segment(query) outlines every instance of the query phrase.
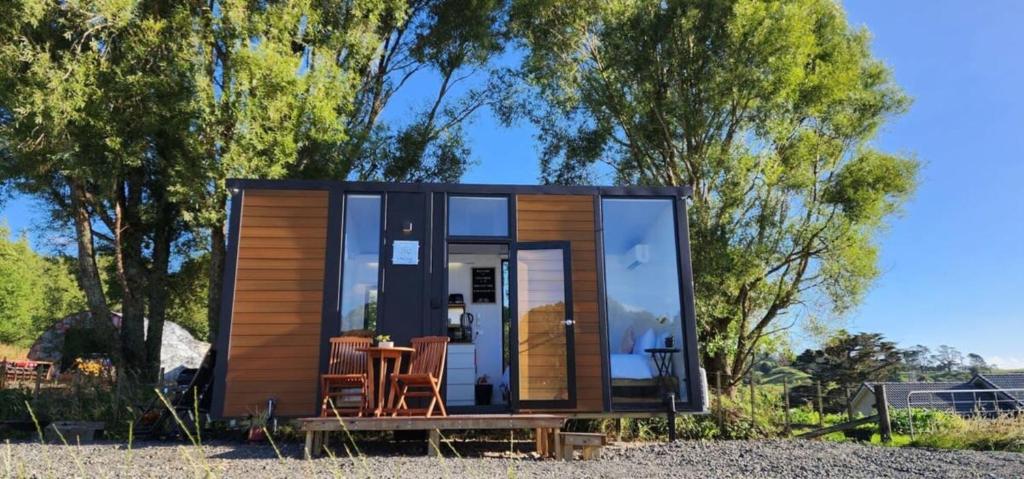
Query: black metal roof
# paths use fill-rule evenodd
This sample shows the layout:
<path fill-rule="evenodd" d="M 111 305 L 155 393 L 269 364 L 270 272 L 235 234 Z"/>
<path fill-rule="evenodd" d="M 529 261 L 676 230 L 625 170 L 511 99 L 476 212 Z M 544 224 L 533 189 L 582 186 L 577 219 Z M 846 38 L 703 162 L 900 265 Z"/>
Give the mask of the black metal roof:
<path fill-rule="evenodd" d="M 983 410 L 991 410 L 1024 409 L 1024 372 L 1023 373 L 1001 374 L 976 375 L 967 381 L 959 382 L 895 382 L 865 383 L 861 386 L 872 392 L 880 384 L 885 386 L 887 401 L 891 407 L 900 409 L 909 407 L 948 410 L 963 414 L 969 414 Z M 990 390 L 995 394 L 975 391 L 980 389 Z M 933 394 L 928 394 L 929 391 L 937 391 Z M 960 393 L 947 391 L 965 391 Z"/>

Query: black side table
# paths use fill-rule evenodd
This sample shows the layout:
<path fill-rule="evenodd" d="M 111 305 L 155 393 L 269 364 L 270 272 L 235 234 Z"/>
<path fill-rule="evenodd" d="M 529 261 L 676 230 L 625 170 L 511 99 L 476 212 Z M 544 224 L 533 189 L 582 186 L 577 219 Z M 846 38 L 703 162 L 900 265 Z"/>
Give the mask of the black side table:
<path fill-rule="evenodd" d="M 675 392 L 671 387 L 671 383 L 670 378 L 674 377 L 674 368 L 672 360 L 673 355 L 682 351 L 678 348 L 652 348 L 644 350 L 651 355 L 658 370 L 658 381 L 659 387 L 665 399 L 667 415 L 669 442 L 676 440 L 675 419 Z"/>
<path fill-rule="evenodd" d="M 663 394 L 667 394 L 670 387 L 669 378 L 673 376 L 673 355 L 682 351 L 678 348 L 651 348 L 644 351 L 650 353 L 658 370 L 658 378 L 659 384 L 662 389 Z"/>

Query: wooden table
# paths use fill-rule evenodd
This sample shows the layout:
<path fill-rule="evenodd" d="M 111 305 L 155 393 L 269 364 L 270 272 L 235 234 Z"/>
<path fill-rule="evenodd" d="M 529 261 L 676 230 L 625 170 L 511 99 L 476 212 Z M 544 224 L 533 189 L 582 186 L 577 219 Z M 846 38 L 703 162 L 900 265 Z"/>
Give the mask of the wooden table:
<path fill-rule="evenodd" d="M 392 364 L 391 373 L 401 372 L 402 358 L 404 354 L 414 352 L 413 348 L 407 347 L 392 347 L 388 348 L 374 347 L 367 348 L 357 348 L 357 351 L 366 353 L 368 357 L 367 364 L 367 373 L 370 402 L 377 404 L 372 415 L 379 417 L 393 407 L 392 403 L 394 399 L 395 391 L 390 390 L 385 404 L 385 393 L 387 389 L 388 363 Z M 375 362 L 377 363 L 376 368 L 379 372 L 379 377 L 374 386 L 375 370 Z"/>

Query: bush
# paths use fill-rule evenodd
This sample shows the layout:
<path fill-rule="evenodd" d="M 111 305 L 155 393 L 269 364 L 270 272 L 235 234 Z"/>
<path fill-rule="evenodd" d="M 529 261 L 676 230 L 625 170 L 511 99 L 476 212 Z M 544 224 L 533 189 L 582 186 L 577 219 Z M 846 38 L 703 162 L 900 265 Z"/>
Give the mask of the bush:
<path fill-rule="evenodd" d="M 890 409 L 890 420 L 893 433 L 901 434 L 911 434 L 911 423 L 913 423 L 913 431 L 917 433 L 946 431 L 958 427 L 961 419 L 955 414 L 937 410 L 918 408 L 909 409 Z"/>
<path fill-rule="evenodd" d="M 108 358 L 113 357 L 116 350 L 116 339 L 113 335 L 113 328 L 105 329 L 88 324 L 77 324 L 68 328 L 65 333 L 60 367 L 62 371 L 74 368 L 76 359 Z M 91 323 L 90 320 L 84 323 Z"/>

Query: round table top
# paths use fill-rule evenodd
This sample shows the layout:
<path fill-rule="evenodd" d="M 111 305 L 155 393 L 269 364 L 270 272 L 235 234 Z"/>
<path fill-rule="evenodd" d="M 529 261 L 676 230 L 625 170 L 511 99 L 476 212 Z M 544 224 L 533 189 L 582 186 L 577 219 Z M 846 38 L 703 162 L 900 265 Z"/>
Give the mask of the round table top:
<path fill-rule="evenodd" d="M 385 348 L 377 346 L 368 347 L 356 348 L 356 351 L 371 353 L 396 352 L 412 352 L 415 350 L 410 347 L 393 347 Z"/>

